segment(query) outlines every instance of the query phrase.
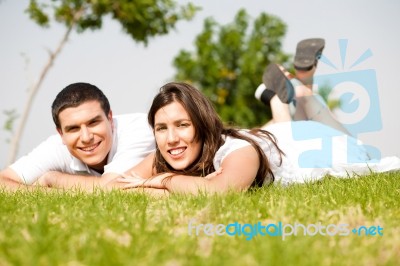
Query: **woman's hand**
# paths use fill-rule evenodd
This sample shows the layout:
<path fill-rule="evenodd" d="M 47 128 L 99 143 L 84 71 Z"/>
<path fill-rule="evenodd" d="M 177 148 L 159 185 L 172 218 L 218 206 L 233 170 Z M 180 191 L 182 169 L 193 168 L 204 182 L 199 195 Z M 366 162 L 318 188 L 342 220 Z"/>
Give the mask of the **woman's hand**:
<path fill-rule="evenodd" d="M 142 177 L 133 171 L 129 174 L 125 174 L 117 179 L 117 182 L 126 184 L 121 187 L 124 189 L 137 188 L 141 187 L 142 188 L 150 188 L 163 189 L 167 189 L 166 183 L 169 182 L 169 177 L 173 178 L 171 173 L 166 173 L 158 175 L 152 177 L 147 179 Z M 222 167 L 214 172 L 204 177 L 204 179 L 209 180 L 217 176 L 222 173 Z M 188 176 L 187 178 L 192 178 Z"/>
<path fill-rule="evenodd" d="M 208 180 L 213 178 L 217 176 L 222 173 L 222 169 L 223 170 L 221 166 L 219 169 L 218 168 L 215 172 L 208 174 L 210 175 L 205 176 L 205 179 L 209 179 Z"/>
<path fill-rule="evenodd" d="M 169 173 L 162 174 L 147 179 L 143 178 L 134 172 L 130 172 L 130 174 L 125 174 L 117 179 L 117 182 L 126 184 L 122 186 L 123 189 L 136 188 L 149 188 L 166 189 L 165 185 L 162 181 L 167 177 L 173 175 Z"/>

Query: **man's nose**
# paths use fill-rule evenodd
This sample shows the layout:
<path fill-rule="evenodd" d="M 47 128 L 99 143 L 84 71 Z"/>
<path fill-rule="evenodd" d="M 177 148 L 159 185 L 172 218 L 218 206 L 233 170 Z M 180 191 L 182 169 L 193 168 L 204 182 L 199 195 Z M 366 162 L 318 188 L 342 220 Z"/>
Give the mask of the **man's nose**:
<path fill-rule="evenodd" d="M 83 126 L 81 129 L 81 141 L 84 142 L 88 142 L 92 141 L 93 137 L 93 133 L 91 133 L 89 129 L 87 127 Z"/>

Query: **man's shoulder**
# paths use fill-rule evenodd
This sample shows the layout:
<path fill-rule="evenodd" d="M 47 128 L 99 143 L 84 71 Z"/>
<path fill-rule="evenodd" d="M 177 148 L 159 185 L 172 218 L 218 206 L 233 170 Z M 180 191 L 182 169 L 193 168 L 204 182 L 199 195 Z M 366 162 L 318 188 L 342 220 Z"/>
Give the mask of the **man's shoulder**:
<path fill-rule="evenodd" d="M 43 141 L 41 142 L 43 143 L 47 143 L 53 145 L 60 145 L 64 146 L 63 141 L 62 143 L 62 139 L 59 134 L 53 134 L 48 137 Z"/>
<path fill-rule="evenodd" d="M 151 131 L 150 127 L 147 121 L 147 114 L 143 113 L 128 113 L 130 114 L 125 114 L 117 115 L 113 116 L 114 121 L 114 125 L 117 131 L 118 132 L 122 133 L 123 132 L 130 132 L 128 131 L 137 132 L 145 132 L 146 134 Z"/>

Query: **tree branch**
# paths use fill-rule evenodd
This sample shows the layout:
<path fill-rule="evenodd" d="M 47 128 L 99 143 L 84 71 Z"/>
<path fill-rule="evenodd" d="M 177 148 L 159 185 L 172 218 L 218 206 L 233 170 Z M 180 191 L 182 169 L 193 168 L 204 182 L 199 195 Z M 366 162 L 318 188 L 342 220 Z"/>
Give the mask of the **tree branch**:
<path fill-rule="evenodd" d="M 15 135 L 11 139 L 10 145 L 6 167 L 15 161 L 19 148 L 19 144 L 27 121 L 29 116 L 33 101 L 37 93 L 50 69 L 54 63 L 55 59 L 59 55 L 67 41 L 76 23 L 82 15 L 83 10 L 79 10 L 75 15 L 73 20 L 67 29 L 63 37 L 59 43 L 58 46 L 54 52 L 49 51 L 49 57 L 47 62 L 42 71 L 36 84 L 31 87 L 28 93 L 28 98 L 24 108 L 22 116 L 17 128 Z"/>

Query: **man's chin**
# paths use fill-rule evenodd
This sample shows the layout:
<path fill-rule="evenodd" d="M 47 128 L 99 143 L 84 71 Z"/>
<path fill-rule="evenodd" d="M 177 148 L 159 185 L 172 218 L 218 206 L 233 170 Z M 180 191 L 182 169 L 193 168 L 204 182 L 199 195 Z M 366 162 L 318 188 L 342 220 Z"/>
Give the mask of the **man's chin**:
<path fill-rule="evenodd" d="M 94 169 L 98 171 L 101 169 L 102 170 L 103 170 L 106 163 L 104 162 L 107 160 L 102 159 L 104 160 L 87 160 L 83 161 L 89 168 Z"/>

